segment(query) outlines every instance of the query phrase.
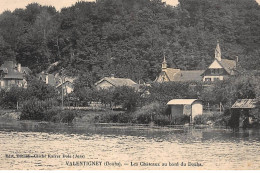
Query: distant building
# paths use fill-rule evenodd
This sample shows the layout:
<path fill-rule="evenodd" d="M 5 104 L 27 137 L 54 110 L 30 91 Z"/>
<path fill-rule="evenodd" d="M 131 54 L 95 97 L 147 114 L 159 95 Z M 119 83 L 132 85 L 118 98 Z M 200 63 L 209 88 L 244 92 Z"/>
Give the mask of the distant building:
<path fill-rule="evenodd" d="M 194 81 L 202 81 L 202 79 L 201 74 L 205 71 L 203 70 L 192 70 L 186 71 L 178 69 L 171 68 L 167 68 L 167 63 L 164 56 L 164 59 L 162 63 L 162 70 L 158 77 L 155 80 L 155 82 L 161 83 L 166 82 L 177 82 Z"/>
<path fill-rule="evenodd" d="M 43 71 L 37 75 L 37 78 L 45 83 L 58 89 L 59 92 L 61 92 L 62 83 L 63 83 L 63 87 L 64 95 L 70 94 L 74 89 L 74 82 L 76 78 L 67 77 L 63 77 L 63 81 L 62 82 L 62 78 L 58 73 L 54 75 L 55 74 L 50 74 L 46 72 Z"/>
<path fill-rule="evenodd" d="M 45 83 L 54 87 L 57 87 L 55 86 L 59 85 L 59 78 L 52 74 L 49 74 L 43 71 L 44 72 L 42 72 L 37 75 L 37 78 Z"/>
<path fill-rule="evenodd" d="M 20 87 L 27 88 L 27 84 L 26 75 L 30 75 L 31 74 L 31 70 L 27 67 L 22 67 L 20 63 L 16 64 L 15 62 L 11 61 L 5 61 L 4 64 L 1 65 L 0 70 L 0 77 L 1 89 L 9 89 L 14 86 Z"/>
<path fill-rule="evenodd" d="M 58 85 L 56 87 L 60 93 L 61 92 L 62 92 L 61 88 L 63 88 L 64 97 L 65 96 L 69 94 L 74 91 L 74 82 L 76 78 L 64 77 L 63 81 L 62 83 L 61 77 L 59 81 L 60 81 Z"/>
<path fill-rule="evenodd" d="M 170 101 L 166 104 L 171 107 L 171 119 L 174 121 L 182 116 L 186 115 L 190 117 L 190 118 L 189 122 L 192 123 L 194 122 L 194 117 L 200 115 L 202 115 L 203 111 L 203 107 L 202 102 L 196 99 L 174 99 Z M 176 123 L 178 123 L 177 121 Z"/>
<path fill-rule="evenodd" d="M 215 58 L 214 60 L 209 66 L 202 74 L 203 81 L 210 82 L 210 81 L 223 80 L 235 74 L 235 70 L 237 65 L 237 62 L 234 60 L 223 59 L 221 56 L 221 50 L 218 41 L 215 51 Z"/>
<path fill-rule="evenodd" d="M 255 123 L 256 126 L 258 121 L 259 123 L 260 117 L 258 107 L 258 100 L 256 99 L 238 99 L 232 106 L 231 108 L 232 112 L 231 116 L 232 124 L 229 125 L 234 128 L 243 127 L 247 128 L 248 127 L 253 127 Z"/>
<path fill-rule="evenodd" d="M 122 78 L 115 78 L 113 74 L 111 77 L 105 77 L 100 80 L 99 81 L 95 83 L 96 88 L 99 89 L 107 89 L 115 87 L 125 86 L 132 87 L 136 89 L 138 89 L 138 84 L 131 80 L 132 79 Z"/>

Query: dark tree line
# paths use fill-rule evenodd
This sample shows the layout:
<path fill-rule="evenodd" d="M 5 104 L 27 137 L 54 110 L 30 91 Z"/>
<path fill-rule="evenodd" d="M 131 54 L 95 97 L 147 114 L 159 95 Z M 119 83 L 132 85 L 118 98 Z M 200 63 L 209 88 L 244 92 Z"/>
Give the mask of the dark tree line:
<path fill-rule="evenodd" d="M 0 15 L 0 64 L 5 60 L 16 60 L 36 72 L 44 70 L 50 64 L 57 61 L 61 62 L 58 70 L 63 67 L 67 69 L 67 75 L 76 76 L 84 76 L 86 84 L 91 85 L 102 77 L 113 73 L 118 77 L 126 77 L 137 81 L 141 80 L 146 81 L 154 80 L 160 71 L 160 65 L 165 50 L 169 66 L 184 69 L 204 69 L 213 59 L 217 38 L 220 42 L 224 58 L 234 59 L 238 55 L 242 68 L 259 70 L 260 64 L 260 26 L 260 7 L 255 0 L 179 0 L 180 4 L 176 7 L 169 6 L 160 0 L 101 0 L 97 2 L 78 2 L 74 5 L 63 9 L 59 12 L 53 7 L 40 5 L 36 3 L 30 4 L 24 9 L 17 9 L 13 12 L 7 11 Z"/>

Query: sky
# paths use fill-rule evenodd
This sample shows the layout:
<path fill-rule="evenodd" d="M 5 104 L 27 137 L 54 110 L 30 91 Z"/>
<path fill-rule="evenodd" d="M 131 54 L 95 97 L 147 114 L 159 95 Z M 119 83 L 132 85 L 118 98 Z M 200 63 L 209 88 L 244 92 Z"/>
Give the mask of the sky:
<path fill-rule="evenodd" d="M 48 5 L 55 6 L 56 9 L 59 10 L 64 7 L 68 7 L 72 5 L 73 4 L 74 4 L 79 0 L 0 0 L 0 13 L 1 13 L 6 10 L 10 10 L 12 11 L 17 8 L 25 8 L 26 5 L 30 3 L 36 2 L 42 5 Z M 178 4 L 178 0 L 162 0 L 169 4 L 174 6 Z M 96 1 L 94 0 L 84 0 L 87 1 Z"/>
<path fill-rule="evenodd" d="M 79 0 L 0 0 L 0 13 L 1 13 L 6 10 L 10 10 L 12 11 L 17 8 L 25 8 L 26 5 L 30 3 L 36 2 L 42 5 L 48 5 L 55 6 L 56 9 L 59 10 L 64 7 L 68 7 L 72 5 L 73 4 Z M 164 1 L 168 4 L 174 6 L 178 4 L 178 0 L 162 0 Z M 260 4 L 260 0 L 256 0 L 259 4 Z M 94 0 L 85 0 L 88 1 L 96 1 Z"/>

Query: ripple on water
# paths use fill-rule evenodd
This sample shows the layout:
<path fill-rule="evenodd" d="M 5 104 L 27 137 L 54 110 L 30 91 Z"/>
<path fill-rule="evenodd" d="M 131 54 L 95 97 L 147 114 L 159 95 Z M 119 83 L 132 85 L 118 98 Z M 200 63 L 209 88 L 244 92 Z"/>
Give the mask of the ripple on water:
<path fill-rule="evenodd" d="M 259 131 L 253 132 L 247 131 L 236 134 L 227 130 L 211 129 L 183 129 L 159 128 L 153 129 L 145 127 L 132 128 L 130 127 L 105 127 L 85 128 L 81 127 L 78 131 L 71 126 L 67 132 L 63 127 L 60 131 L 51 130 L 43 132 L 35 131 L 10 130 L 6 131 L 0 128 L 0 144 L 1 148 L 0 153 L 0 169 L 71 169 L 65 165 L 64 159 L 27 158 L 11 159 L 2 158 L 6 154 L 71 154 L 81 154 L 85 155 L 86 159 L 91 159 L 104 161 L 109 160 L 119 161 L 129 163 L 132 161 L 141 162 L 139 161 L 153 162 L 157 161 L 164 162 L 198 161 L 204 164 L 204 169 L 225 169 L 248 168 L 248 163 L 252 169 L 260 169 L 259 160 L 260 151 L 259 148 Z M 77 169 L 87 169 L 87 167 L 77 167 Z"/>

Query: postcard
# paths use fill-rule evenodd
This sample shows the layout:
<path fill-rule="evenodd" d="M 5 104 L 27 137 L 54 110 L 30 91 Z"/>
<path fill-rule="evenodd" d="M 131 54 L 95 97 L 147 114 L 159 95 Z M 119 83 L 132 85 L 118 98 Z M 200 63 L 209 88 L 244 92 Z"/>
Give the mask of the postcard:
<path fill-rule="evenodd" d="M 1 0 L 0 17 L 0 170 L 215 170 L 260 170 L 260 113 L 259 101 L 260 91 L 259 86 L 260 26 L 260 1 L 250 0 L 100 0 L 93 1 L 59 0 L 39 0 L 29 1 Z"/>

